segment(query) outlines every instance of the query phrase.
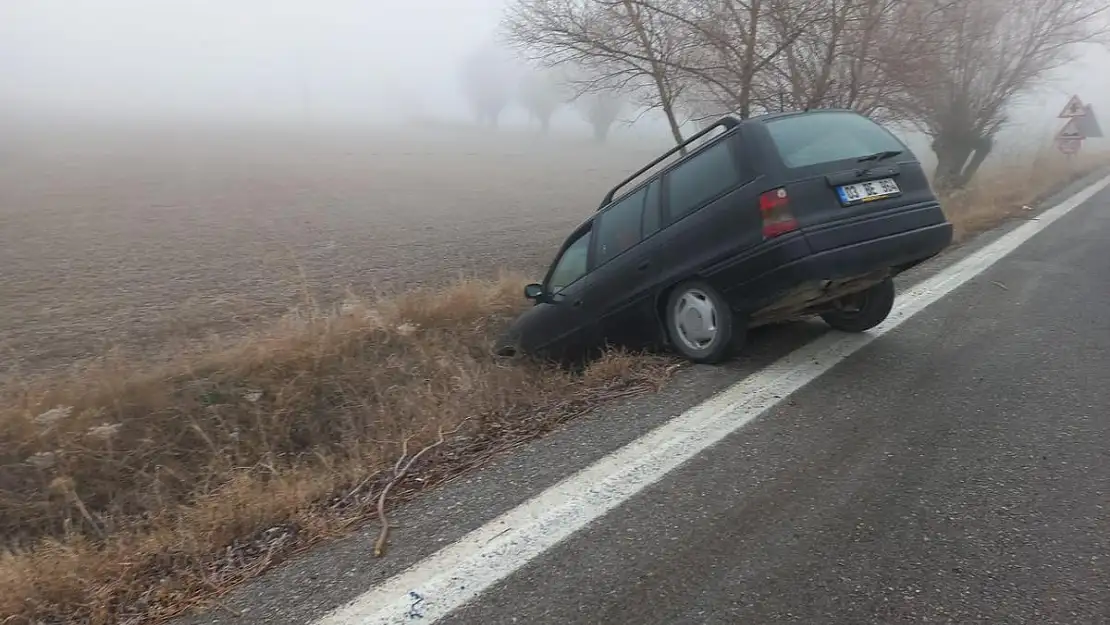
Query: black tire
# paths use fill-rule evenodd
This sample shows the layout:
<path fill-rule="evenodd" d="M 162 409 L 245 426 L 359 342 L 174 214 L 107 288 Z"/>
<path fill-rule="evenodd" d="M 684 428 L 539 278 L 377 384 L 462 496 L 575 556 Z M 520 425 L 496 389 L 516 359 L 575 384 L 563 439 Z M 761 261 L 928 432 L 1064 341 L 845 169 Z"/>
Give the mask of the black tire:
<path fill-rule="evenodd" d="M 892 279 L 888 278 L 861 292 L 845 297 L 839 302 L 841 309 L 821 314 L 822 319 L 832 328 L 843 331 L 857 333 L 866 331 L 882 323 L 892 310 L 895 298 L 895 287 Z"/>
<path fill-rule="evenodd" d="M 726 360 L 734 347 L 737 335 L 735 323 L 731 309 L 717 290 L 707 283 L 699 281 L 690 281 L 677 285 L 669 295 L 663 317 L 672 348 L 681 356 L 695 363 L 712 364 Z M 680 310 L 690 310 L 692 316 L 684 320 L 700 323 L 708 313 L 709 325 L 696 328 L 689 328 L 680 314 Z M 712 335 L 707 340 L 705 335 Z M 743 330 L 738 335 L 743 336 Z"/>

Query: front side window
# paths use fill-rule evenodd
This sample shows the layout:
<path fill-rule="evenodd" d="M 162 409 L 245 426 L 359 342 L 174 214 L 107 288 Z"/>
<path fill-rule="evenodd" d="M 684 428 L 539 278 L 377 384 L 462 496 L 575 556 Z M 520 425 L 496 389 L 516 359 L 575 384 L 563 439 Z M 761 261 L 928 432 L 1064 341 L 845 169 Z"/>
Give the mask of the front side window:
<path fill-rule="evenodd" d="M 907 148 L 892 134 L 879 124 L 860 114 L 838 111 L 826 111 L 775 119 L 767 123 L 768 131 L 785 165 L 790 168 L 798 168 L 863 157 L 884 151 L 902 151 Z"/>
<path fill-rule="evenodd" d="M 547 292 L 553 294 L 557 293 L 586 275 L 588 268 L 588 254 L 590 246 L 592 230 L 588 230 L 566 248 L 557 261 L 546 286 Z"/>
<path fill-rule="evenodd" d="M 668 196 L 670 216 L 672 221 L 680 218 L 741 182 L 741 176 L 726 138 L 695 154 L 667 174 L 669 183 Z"/>
<path fill-rule="evenodd" d="M 637 244 L 641 241 L 641 224 L 646 188 L 642 188 L 604 210 L 599 216 L 596 225 L 598 242 L 596 266 L 601 265 Z"/>

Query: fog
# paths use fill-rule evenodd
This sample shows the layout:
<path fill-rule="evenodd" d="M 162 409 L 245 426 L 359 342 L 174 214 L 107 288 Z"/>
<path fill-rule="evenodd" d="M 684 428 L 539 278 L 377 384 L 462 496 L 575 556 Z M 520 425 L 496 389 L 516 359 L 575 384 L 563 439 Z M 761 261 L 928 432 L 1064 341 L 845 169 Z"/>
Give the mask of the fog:
<path fill-rule="evenodd" d="M 7 116 L 181 120 L 216 119 L 246 123 L 311 124 L 389 124 L 415 115 L 468 121 L 471 115 L 459 91 L 459 58 L 495 37 L 506 0 L 423 0 L 417 3 L 382 0 L 9 0 L 0 7 L 0 105 Z M 1059 125 L 1054 115 L 1071 93 L 1078 93 L 1110 122 L 1110 53 L 1093 45 L 1083 51 L 1083 58 L 1017 107 L 1012 116 L 1022 130 L 1003 133 L 1014 139 L 1045 138 Z M 553 118 L 556 129 L 582 125 L 577 116 L 564 108 Z M 527 119 L 519 107 L 509 107 L 503 122 L 517 125 Z M 642 129 L 663 129 L 650 115 L 639 124 Z"/>
<path fill-rule="evenodd" d="M 436 115 L 467 114 L 457 91 L 457 58 L 493 36 L 502 9 L 500 0 L 424 0 L 420 2 L 389 2 L 370 0 L 157 0 L 44 0 L 33 2 L 5 2 L 0 10 L 0 94 L 8 109 L 115 117 L 213 117 L 302 121 L 311 119 L 345 121 L 385 120 L 397 112 L 420 104 Z"/>

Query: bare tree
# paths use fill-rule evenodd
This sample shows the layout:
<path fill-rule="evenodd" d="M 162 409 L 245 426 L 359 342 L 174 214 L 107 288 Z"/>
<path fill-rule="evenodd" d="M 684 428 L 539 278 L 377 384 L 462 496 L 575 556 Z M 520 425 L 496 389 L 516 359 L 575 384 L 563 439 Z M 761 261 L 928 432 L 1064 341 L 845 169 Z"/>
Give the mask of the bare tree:
<path fill-rule="evenodd" d="M 695 124 L 699 130 L 704 129 L 723 116 L 736 113 L 727 107 L 714 93 L 702 88 L 694 83 L 687 90 L 682 106 L 686 117 Z"/>
<path fill-rule="evenodd" d="M 742 117 L 750 117 L 760 106 L 761 94 L 758 90 L 774 63 L 806 29 L 812 18 L 809 6 L 814 0 L 630 0 L 645 9 L 663 16 L 685 29 L 687 44 L 682 55 L 672 61 L 681 73 L 696 84 L 695 109 L 715 111 L 733 111 Z M 791 25 L 783 30 L 774 26 L 785 24 Z"/>
<path fill-rule="evenodd" d="M 612 124 L 617 120 L 625 103 L 616 93 L 600 91 L 586 93 L 578 97 L 575 101 L 584 118 L 593 128 L 593 135 L 595 140 L 600 143 L 605 142 Z"/>
<path fill-rule="evenodd" d="M 788 42 L 757 90 L 763 109 L 805 109 L 834 107 L 853 109 L 874 117 L 896 117 L 896 112 L 887 106 L 893 90 L 883 74 L 876 55 L 885 36 L 902 36 L 891 25 L 898 5 L 905 0 L 812 0 L 795 4 L 791 10 L 775 12 L 771 20 L 780 40 Z"/>
<path fill-rule="evenodd" d="M 676 141 L 681 142 L 679 127 L 685 118 L 704 123 L 727 112 L 746 117 L 758 111 L 774 110 L 769 102 L 790 92 L 791 99 L 821 99 L 839 77 L 831 74 L 848 41 L 883 0 L 517 0 L 506 22 L 512 41 L 548 64 L 573 63 L 587 70 L 595 86 L 605 89 L 619 88 L 636 94 L 636 103 L 663 108 Z M 829 74 L 810 87 L 816 76 L 805 74 L 807 61 Z M 808 54 L 801 45 L 803 36 L 812 49 L 820 49 L 821 55 Z M 830 31 L 834 36 L 831 46 L 826 42 Z M 788 52 L 791 56 L 785 64 L 779 62 Z M 803 96 L 802 89 L 816 92 Z M 862 83 L 845 80 L 845 85 Z"/>
<path fill-rule="evenodd" d="M 510 8 L 505 24 L 510 41 L 529 58 L 549 67 L 573 66 L 572 83 L 579 94 L 623 93 L 646 110 L 659 109 L 664 113 L 675 141 L 682 143 L 678 104 L 685 86 L 680 58 L 686 53 L 689 43 L 684 37 L 686 30 L 663 13 L 645 7 L 635 0 L 518 0 Z M 585 102 L 598 103 L 606 98 L 587 98 Z"/>
<path fill-rule="evenodd" d="M 520 102 L 529 113 L 531 117 L 539 121 L 542 133 L 547 134 L 550 124 L 550 120 L 555 110 L 568 99 L 567 89 L 550 71 L 534 70 L 523 73 L 518 88 L 518 98 Z"/>
<path fill-rule="evenodd" d="M 1078 46 L 1100 31 L 1108 8 L 1102 0 L 517 0 L 507 24 L 515 42 L 549 64 L 573 63 L 589 71 L 595 86 L 627 88 L 650 97 L 664 107 L 677 142 L 680 116 L 703 122 L 730 111 L 746 118 L 755 113 L 792 108 L 848 107 L 885 121 L 910 122 L 931 136 L 938 161 L 936 181 L 941 188 L 966 185 L 988 154 L 1011 106 L 1075 56 Z"/>
<path fill-rule="evenodd" d="M 513 79 L 510 65 L 499 50 L 490 45 L 476 50 L 464 58 L 461 70 L 462 89 L 472 108 L 478 124 L 496 128 L 500 115 L 511 99 Z"/>
<path fill-rule="evenodd" d="M 1011 106 L 1050 76 L 1052 72 L 1075 58 L 1079 46 L 1103 30 L 1102 21 L 1108 6 L 1097 0 L 908 0 L 897 7 L 895 23 L 903 36 L 886 38 L 882 53 L 883 75 L 896 89 L 889 102 L 933 139 L 932 147 L 938 159 L 935 180 L 939 188 L 961 188 L 968 183 L 992 150 L 994 137 L 1005 124 Z"/>

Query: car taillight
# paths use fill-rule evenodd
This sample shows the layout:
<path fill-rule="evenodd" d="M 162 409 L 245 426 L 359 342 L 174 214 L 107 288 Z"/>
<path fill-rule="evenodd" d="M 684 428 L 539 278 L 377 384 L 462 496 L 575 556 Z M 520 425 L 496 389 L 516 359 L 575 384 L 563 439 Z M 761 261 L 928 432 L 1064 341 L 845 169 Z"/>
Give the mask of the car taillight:
<path fill-rule="evenodd" d="M 798 223 L 791 213 L 789 207 L 789 198 L 787 192 L 783 187 L 763 193 L 759 198 L 759 204 L 762 217 L 762 229 L 764 238 L 771 238 L 798 229 Z"/>

